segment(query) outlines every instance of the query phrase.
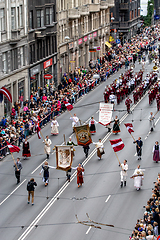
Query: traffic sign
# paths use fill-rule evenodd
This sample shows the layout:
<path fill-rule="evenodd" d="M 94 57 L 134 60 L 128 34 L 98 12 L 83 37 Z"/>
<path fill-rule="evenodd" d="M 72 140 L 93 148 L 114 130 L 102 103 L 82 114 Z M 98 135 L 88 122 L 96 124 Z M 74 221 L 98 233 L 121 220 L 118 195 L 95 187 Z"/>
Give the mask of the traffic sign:
<path fill-rule="evenodd" d="M 52 79 L 54 77 L 50 74 L 45 74 L 44 77 L 46 79 Z"/>
<path fill-rule="evenodd" d="M 120 43 L 120 39 L 116 39 L 116 43 L 119 44 Z"/>
<path fill-rule="evenodd" d="M 160 238 L 160 234 L 157 238 L 157 240 L 159 240 Z"/>

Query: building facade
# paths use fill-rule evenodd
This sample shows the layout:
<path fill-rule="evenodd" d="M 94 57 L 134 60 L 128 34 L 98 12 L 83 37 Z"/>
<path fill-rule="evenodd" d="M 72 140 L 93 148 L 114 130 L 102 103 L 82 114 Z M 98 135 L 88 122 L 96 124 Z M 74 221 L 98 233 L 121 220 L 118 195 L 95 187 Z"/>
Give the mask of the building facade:
<path fill-rule="evenodd" d="M 94 60 L 105 52 L 105 42 L 109 40 L 110 26 L 110 8 L 114 6 L 114 0 L 58 0 L 57 3 L 58 32 L 57 36 L 58 42 L 58 69 L 59 77 L 58 75 L 59 82 L 62 75 L 66 72 L 73 71 L 77 67 L 83 66 L 84 67 L 88 67 L 89 61 Z"/>
<path fill-rule="evenodd" d="M 40 87 L 44 87 L 46 84 L 50 84 L 53 80 L 55 87 L 57 84 L 57 30 L 56 7 L 56 0 L 28 0 L 28 41 L 29 63 L 29 94 Z"/>
<path fill-rule="evenodd" d="M 117 40 L 115 39 L 120 39 L 122 43 L 127 39 L 128 40 L 137 33 L 137 31 L 140 26 L 140 0 L 115 0 L 115 6 L 110 10 L 111 26 L 110 25 L 111 30 L 111 34 L 114 39 L 115 42 Z"/>
<path fill-rule="evenodd" d="M 27 61 L 28 57 L 27 34 L 27 0 L 0 0 L 0 87 L 4 86 L 12 93 L 13 102 L 17 101 L 21 97 L 28 98 L 28 63 Z M 4 100 L 0 106 L 0 116 L 9 113 L 11 109 L 11 105 L 4 96 Z"/>
<path fill-rule="evenodd" d="M 154 15 L 159 15 L 160 18 L 160 1 L 158 0 L 154 0 Z"/>

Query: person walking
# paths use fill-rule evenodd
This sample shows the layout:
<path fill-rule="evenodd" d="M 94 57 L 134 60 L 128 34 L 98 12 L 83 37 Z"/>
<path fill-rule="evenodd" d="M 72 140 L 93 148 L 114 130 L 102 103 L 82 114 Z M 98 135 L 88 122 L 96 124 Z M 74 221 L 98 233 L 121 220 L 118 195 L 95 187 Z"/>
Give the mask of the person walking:
<path fill-rule="evenodd" d="M 16 163 L 14 164 L 15 170 L 15 176 L 17 180 L 17 185 L 20 181 L 20 176 L 22 168 L 22 165 L 20 161 L 20 159 L 18 156 Z"/>
<path fill-rule="evenodd" d="M 26 136 L 24 143 L 23 141 L 23 150 L 22 155 L 24 158 L 25 160 L 27 157 L 31 157 L 30 148 L 29 142 L 28 141 Z"/>
<path fill-rule="evenodd" d="M 89 145 L 85 145 L 87 146 L 83 146 L 83 148 L 86 158 L 88 157 L 88 153 L 90 148 Z"/>
<path fill-rule="evenodd" d="M 160 156 L 159 151 L 160 153 L 160 147 L 158 141 L 156 141 L 154 146 L 153 147 L 152 154 L 153 152 L 153 162 L 154 160 L 157 164 L 159 160 L 160 162 Z"/>
<path fill-rule="evenodd" d="M 155 126 L 155 121 L 154 123 L 155 119 L 155 116 L 154 118 L 153 112 L 150 112 L 150 115 L 148 119 L 149 119 L 150 123 L 150 128 L 151 126 L 150 131 L 152 132 L 153 131 Z"/>
<path fill-rule="evenodd" d="M 127 112 L 130 113 L 130 106 L 132 102 L 132 101 L 128 96 L 125 102 L 125 104 L 127 108 Z"/>
<path fill-rule="evenodd" d="M 141 160 L 142 153 L 142 149 L 143 143 L 141 139 L 141 137 L 139 137 L 138 140 L 137 140 L 132 143 L 136 143 L 136 148 L 138 159 L 139 160 Z"/>
<path fill-rule="evenodd" d="M 144 172 L 143 174 L 144 169 L 140 169 L 140 165 L 138 165 L 133 174 L 131 178 L 134 179 L 134 186 L 137 190 L 138 192 L 141 188 L 143 179 L 144 179 Z"/>
<path fill-rule="evenodd" d="M 51 123 L 51 134 L 54 135 L 58 135 L 59 131 L 58 129 L 59 125 L 59 124 L 56 119 L 56 117 L 54 117 Z"/>
<path fill-rule="evenodd" d="M 121 166 L 122 169 L 120 173 L 121 179 L 121 185 L 119 186 L 123 187 L 123 183 L 125 187 L 126 185 L 127 173 L 128 167 L 127 160 L 124 160 L 124 162 L 118 166 Z"/>
<path fill-rule="evenodd" d="M 96 127 L 94 126 L 98 123 L 92 116 L 90 122 L 89 120 L 90 133 L 92 134 L 96 133 Z"/>
<path fill-rule="evenodd" d="M 73 146 L 77 146 L 78 145 L 73 142 L 71 137 L 69 137 L 69 142 L 68 140 L 67 145 L 71 145 L 73 150 L 73 158 L 75 155 L 74 151 L 75 153 L 75 148 L 73 148 Z"/>
<path fill-rule="evenodd" d="M 77 179 L 78 189 L 81 185 L 82 187 L 83 182 L 84 183 L 83 179 L 84 169 L 82 165 L 82 164 L 79 163 L 78 167 L 77 168 Z"/>
<path fill-rule="evenodd" d="M 104 146 L 100 138 L 98 142 L 93 142 L 94 145 L 95 143 L 97 150 L 97 155 L 100 161 L 102 156 L 105 152 L 104 151 Z"/>
<path fill-rule="evenodd" d="M 32 202 L 31 200 L 32 203 L 32 207 L 34 204 L 34 194 L 35 186 L 37 186 L 37 184 L 34 179 L 35 178 L 31 178 L 27 185 L 28 197 L 28 204 L 30 204 L 30 194 L 32 197 Z"/>
<path fill-rule="evenodd" d="M 48 135 L 47 135 L 45 140 L 42 142 L 45 143 L 44 150 L 47 156 L 47 159 L 49 159 L 50 151 L 51 151 L 50 147 L 52 143 L 51 140 L 50 140 Z"/>
<path fill-rule="evenodd" d="M 49 166 L 47 161 L 46 160 L 43 166 L 42 164 L 42 169 L 39 174 L 41 175 L 42 171 L 43 173 L 43 182 L 45 183 L 45 187 L 48 185 L 49 181 L 49 168 L 53 168 L 56 169 L 56 167 L 50 166 Z"/>
<path fill-rule="evenodd" d="M 115 116 L 113 127 L 113 134 L 114 132 L 116 136 L 118 133 L 119 131 L 120 133 L 120 129 L 119 124 L 120 126 L 118 116 Z"/>

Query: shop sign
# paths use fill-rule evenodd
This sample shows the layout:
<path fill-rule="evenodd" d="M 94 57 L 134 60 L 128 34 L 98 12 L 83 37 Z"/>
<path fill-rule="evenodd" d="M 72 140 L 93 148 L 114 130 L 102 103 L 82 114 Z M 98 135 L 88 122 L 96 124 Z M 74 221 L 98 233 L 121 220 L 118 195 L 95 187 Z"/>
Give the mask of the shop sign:
<path fill-rule="evenodd" d="M 82 38 L 78 39 L 78 43 L 80 46 L 83 42 L 83 41 Z"/>
<path fill-rule="evenodd" d="M 54 77 L 50 74 L 45 74 L 44 77 L 46 79 L 52 79 Z"/>
<path fill-rule="evenodd" d="M 97 32 L 94 32 L 93 35 L 93 37 L 97 37 Z"/>
<path fill-rule="evenodd" d="M 97 51 L 100 51 L 101 49 L 99 45 L 97 48 Z"/>
<path fill-rule="evenodd" d="M 69 49 L 72 49 L 73 47 L 73 42 L 69 43 Z"/>
<path fill-rule="evenodd" d="M 96 52 L 96 48 L 92 48 L 94 49 L 89 49 L 89 52 Z"/>
<path fill-rule="evenodd" d="M 88 40 L 88 36 L 85 36 L 84 38 L 84 42 L 86 42 Z"/>
<path fill-rule="evenodd" d="M 39 73 L 40 71 L 40 65 L 38 65 L 30 69 L 30 75 L 31 77 Z"/>
<path fill-rule="evenodd" d="M 52 66 L 52 58 L 48 60 L 43 63 L 43 67 L 44 69 L 50 66 Z"/>
<path fill-rule="evenodd" d="M 89 34 L 89 40 L 93 39 L 92 38 L 92 34 Z"/>

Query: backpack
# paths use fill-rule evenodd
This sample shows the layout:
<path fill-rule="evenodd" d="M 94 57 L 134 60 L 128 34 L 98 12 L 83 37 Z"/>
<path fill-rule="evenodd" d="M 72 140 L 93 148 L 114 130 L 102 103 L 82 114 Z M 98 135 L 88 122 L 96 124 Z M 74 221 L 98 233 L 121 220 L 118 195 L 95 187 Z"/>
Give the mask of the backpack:
<path fill-rule="evenodd" d="M 30 180 L 27 184 L 27 191 L 32 191 L 32 187 L 33 185 L 31 181 Z"/>

